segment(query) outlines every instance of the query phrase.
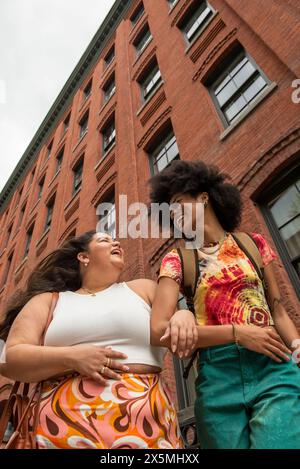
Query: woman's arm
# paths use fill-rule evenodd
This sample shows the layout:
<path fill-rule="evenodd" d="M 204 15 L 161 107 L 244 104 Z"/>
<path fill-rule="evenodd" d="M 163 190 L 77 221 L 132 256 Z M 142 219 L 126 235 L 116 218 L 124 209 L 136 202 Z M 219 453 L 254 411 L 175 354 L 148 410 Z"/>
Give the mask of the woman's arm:
<path fill-rule="evenodd" d="M 43 293 L 34 297 L 25 305 L 16 318 L 11 328 L 6 345 L 6 364 L 3 366 L 2 373 L 9 378 L 23 381 L 34 382 L 65 371 L 68 367 L 66 362 L 68 349 L 64 347 L 44 347 L 40 346 L 40 342 L 47 323 L 49 309 L 51 304 L 52 293 Z"/>
<path fill-rule="evenodd" d="M 217 345 L 226 344 L 234 341 L 232 326 L 195 326 L 195 319 L 193 313 L 188 310 L 176 310 L 177 306 L 179 291 L 179 284 L 174 280 L 167 277 L 162 277 L 157 286 L 152 306 L 151 321 L 151 344 L 157 346 L 165 346 L 171 349 L 173 353 L 177 352 L 180 358 L 190 355 L 194 348 L 202 348 Z M 197 328 L 197 334 L 194 333 L 194 328 Z"/>
<path fill-rule="evenodd" d="M 105 364 L 107 357 L 114 358 L 127 358 L 124 354 L 92 345 L 81 345 L 66 347 L 59 347 L 39 346 L 47 323 L 48 315 L 52 297 L 52 293 L 43 293 L 32 298 L 22 309 L 15 320 L 11 328 L 6 345 L 6 364 L 2 365 L 1 369 L 1 373 L 8 378 L 25 382 L 35 382 L 49 378 L 52 376 L 74 370 L 84 375 L 89 376 L 103 384 L 105 381 L 99 373 L 101 366 Z M 112 360 L 110 367 L 118 369 L 125 369 L 122 365 Z M 107 369 L 106 376 L 116 379 L 117 375 L 114 372 Z"/>
<path fill-rule="evenodd" d="M 270 262 L 264 269 L 265 279 L 268 285 L 268 300 L 271 310 L 276 329 L 283 340 L 288 347 L 293 349 L 293 342 L 300 339 L 300 335 L 297 330 L 295 325 L 281 302 L 281 296 L 279 288 L 276 279 L 274 271 L 273 262 Z M 299 341 L 296 345 L 300 353 Z"/>
<path fill-rule="evenodd" d="M 185 310 L 179 310 L 175 312 L 179 290 L 179 287 L 175 280 L 162 276 L 157 287 L 152 307 L 151 326 L 151 341 L 152 345 L 163 345 L 170 348 L 170 341 L 172 351 L 176 350 L 178 341 L 178 353 L 180 358 L 185 357 L 190 355 L 193 347 L 186 343 L 183 337 L 189 335 L 186 326 L 182 326 L 182 316 L 184 315 L 191 330 L 193 326 L 194 317 L 192 312 Z M 262 328 L 257 326 L 241 325 L 236 325 L 236 333 L 239 344 L 250 350 L 267 355 L 275 361 L 279 362 L 283 360 L 288 361 L 287 354 L 290 354 L 290 350 L 283 344 L 279 336 L 273 328 Z M 232 325 L 214 325 L 212 326 L 197 326 L 197 339 L 194 348 L 203 348 L 231 343 L 235 343 L 235 338 Z M 164 341 L 159 340 L 163 333 L 165 336 Z M 179 354 L 183 350 L 183 355 Z M 168 333 L 164 334 L 167 329 Z"/>
<path fill-rule="evenodd" d="M 169 324 L 169 322 L 176 310 L 177 306 L 179 290 L 179 286 L 173 279 L 166 277 L 162 277 L 156 287 L 155 294 L 152 303 L 152 307 L 150 324 L 151 332 L 151 345 L 156 346 L 164 346 L 170 348 L 171 344 L 170 336 L 161 341 L 161 339 L 165 332 Z"/>

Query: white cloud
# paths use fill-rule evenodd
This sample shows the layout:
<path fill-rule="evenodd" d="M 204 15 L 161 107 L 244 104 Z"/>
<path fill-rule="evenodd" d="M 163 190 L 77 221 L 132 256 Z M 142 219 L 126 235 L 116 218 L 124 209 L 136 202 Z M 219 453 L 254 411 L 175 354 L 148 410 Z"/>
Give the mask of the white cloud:
<path fill-rule="evenodd" d="M 63 0 L 0 0 L 0 93 L 0 161 L 0 191 L 1 191 L 39 126 L 91 40 L 115 1 L 113 0 Z"/>

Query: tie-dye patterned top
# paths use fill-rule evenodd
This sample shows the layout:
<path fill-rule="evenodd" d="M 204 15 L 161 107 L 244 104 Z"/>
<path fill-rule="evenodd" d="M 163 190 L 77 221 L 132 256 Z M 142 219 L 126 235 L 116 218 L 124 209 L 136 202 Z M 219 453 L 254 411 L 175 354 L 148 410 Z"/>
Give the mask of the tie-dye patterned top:
<path fill-rule="evenodd" d="M 202 249 L 206 253 L 200 252 L 202 258 L 199 262 L 200 275 L 194 299 L 196 319 L 199 325 L 251 324 L 261 326 L 274 324 L 265 296 L 263 286 L 252 263 L 239 247 L 232 236 L 228 234 L 220 248 L 216 253 L 216 247 Z M 180 291 L 183 292 L 182 285 L 182 272 L 180 258 L 175 248 L 163 257 L 158 279 L 165 276 L 174 279 L 180 286 Z M 251 233 L 257 244 L 262 257 L 264 267 L 277 257 L 263 236 L 257 233 Z"/>

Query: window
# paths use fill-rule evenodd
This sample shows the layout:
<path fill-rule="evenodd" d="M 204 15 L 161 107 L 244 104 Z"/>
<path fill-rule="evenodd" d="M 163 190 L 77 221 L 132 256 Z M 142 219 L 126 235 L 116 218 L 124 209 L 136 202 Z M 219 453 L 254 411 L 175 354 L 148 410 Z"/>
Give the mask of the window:
<path fill-rule="evenodd" d="M 51 225 L 52 219 L 54 207 L 55 200 L 54 198 L 48 203 L 47 208 L 47 212 L 45 225 L 44 229 L 44 233 Z"/>
<path fill-rule="evenodd" d="M 102 204 L 108 204 L 103 206 L 104 208 L 104 214 L 101 213 L 99 216 L 99 220 L 97 226 L 97 231 L 108 233 L 112 238 L 116 238 L 116 213 L 115 200 L 114 196 L 104 202 L 100 203 L 97 210 L 97 214 L 98 213 L 103 211 L 98 209 L 100 209 Z"/>
<path fill-rule="evenodd" d="M 16 197 L 15 206 L 14 208 L 16 209 L 18 206 L 20 202 L 23 190 L 23 186 L 18 193 Z"/>
<path fill-rule="evenodd" d="M 180 159 L 176 138 L 171 128 L 167 128 L 159 137 L 160 138 L 155 141 L 159 142 L 150 149 L 149 153 L 150 169 L 152 174 L 156 174 L 160 172 L 168 166 L 172 161 L 176 159 Z"/>
<path fill-rule="evenodd" d="M 7 260 L 6 266 L 4 272 L 1 283 L 1 287 L 3 287 L 7 282 L 11 268 L 13 257 L 14 253 L 11 253 Z"/>
<path fill-rule="evenodd" d="M 34 177 L 35 173 L 35 169 L 34 168 L 30 175 L 29 186 L 29 188 L 32 184 Z"/>
<path fill-rule="evenodd" d="M 18 205 L 21 199 L 21 198 L 23 191 L 23 187 L 22 187 L 18 194 L 17 205 Z"/>
<path fill-rule="evenodd" d="M 140 83 L 143 101 L 146 101 L 154 92 L 158 87 L 162 80 L 161 74 L 158 66 L 156 62 L 148 72 L 141 80 Z"/>
<path fill-rule="evenodd" d="M 5 247 L 7 246 L 10 240 L 13 226 L 13 222 L 12 222 L 7 231 L 6 240 Z"/>
<path fill-rule="evenodd" d="M 19 220 L 18 224 L 18 228 L 20 227 L 24 218 L 24 214 L 26 209 L 26 203 L 22 208 L 20 212 Z"/>
<path fill-rule="evenodd" d="M 300 169 L 298 165 L 284 177 L 284 176 L 272 186 L 269 186 L 268 193 L 264 195 L 261 199 L 262 210 L 278 250 L 282 257 L 284 263 L 293 285 L 300 298 Z"/>
<path fill-rule="evenodd" d="M 50 144 L 47 147 L 45 160 L 48 160 L 50 158 L 52 150 L 53 144 L 53 139 Z"/>
<path fill-rule="evenodd" d="M 65 119 L 63 123 L 63 130 L 64 134 L 66 133 L 69 127 L 70 123 L 70 113 Z"/>
<path fill-rule="evenodd" d="M 188 43 L 192 43 L 196 36 L 199 35 L 202 29 L 212 15 L 214 10 L 212 8 L 205 0 L 201 1 L 198 0 L 194 2 L 182 21 L 180 22 L 179 26 L 185 36 Z"/>
<path fill-rule="evenodd" d="M 144 12 L 144 6 L 142 2 L 134 12 L 130 19 L 132 26 L 136 26 L 134 25 L 137 24 L 138 20 L 140 19 Z"/>
<path fill-rule="evenodd" d="M 83 92 L 84 100 L 85 102 L 88 99 L 91 94 L 92 90 L 92 80 L 90 80 L 86 87 L 85 87 Z"/>
<path fill-rule="evenodd" d="M 103 149 L 103 155 L 105 155 L 111 148 L 114 144 L 116 140 L 116 134 L 115 123 L 114 119 L 103 129 L 102 133 Z"/>
<path fill-rule="evenodd" d="M 115 77 L 114 73 L 112 76 L 103 87 L 104 99 L 104 103 L 108 102 L 110 98 L 114 95 L 116 91 Z"/>
<path fill-rule="evenodd" d="M 83 138 L 83 136 L 87 133 L 88 129 L 88 125 L 89 113 L 87 112 L 80 121 L 79 124 L 80 128 L 79 139 Z"/>
<path fill-rule="evenodd" d="M 136 40 L 134 41 L 134 45 L 136 49 L 137 56 L 139 56 L 143 51 L 151 40 L 152 38 L 152 36 L 148 25 L 146 25 L 146 26 L 138 36 Z"/>
<path fill-rule="evenodd" d="M 62 149 L 59 153 L 56 158 L 56 169 L 55 174 L 56 174 L 60 171 L 62 164 L 63 157 L 64 153 L 64 148 L 62 148 Z"/>
<path fill-rule="evenodd" d="M 83 164 L 83 157 L 79 162 L 73 169 L 73 195 L 80 189 L 82 182 Z"/>
<path fill-rule="evenodd" d="M 45 175 L 39 183 L 38 197 L 38 201 L 41 198 L 43 190 L 45 179 Z"/>
<path fill-rule="evenodd" d="M 26 243 L 25 247 L 24 258 L 28 256 L 31 242 L 33 233 L 34 226 L 33 224 L 27 232 L 26 237 Z"/>
<path fill-rule="evenodd" d="M 211 93 L 220 115 L 225 125 L 228 126 L 237 119 L 242 111 L 246 109 L 267 86 L 269 81 L 262 71 L 258 69 L 252 58 L 247 55 L 244 51 L 233 60 L 223 70 L 221 74 L 215 81 L 211 87 Z"/>
<path fill-rule="evenodd" d="M 111 64 L 115 57 L 115 51 L 114 46 L 113 46 L 105 57 L 104 59 L 105 67 L 106 68 Z"/>

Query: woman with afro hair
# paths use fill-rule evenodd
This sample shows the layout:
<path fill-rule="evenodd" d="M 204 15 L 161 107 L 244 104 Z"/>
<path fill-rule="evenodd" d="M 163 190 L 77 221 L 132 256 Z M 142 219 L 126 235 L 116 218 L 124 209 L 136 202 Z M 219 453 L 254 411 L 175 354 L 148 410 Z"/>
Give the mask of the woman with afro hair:
<path fill-rule="evenodd" d="M 300 448 L 300 372 L 297 366 L 300 357 L 299 334 L 282 303 L 274 272 L 276 255 L 262 234 L 255 232 L 247 233 L 260 259 L 264 277 L 260 276 L 251 255 L 238 240 L 240 235 L 248 237 L 246 233 L 237 233 L 242 213 L 242 201 L 237 187 L 231 183 L 228 175 L 221 172 L 216 166 L 208 165 L 201 161 L 174 161 L 171 165 L 150 180 L 150 198 L 152 203 L 170 203 L 170 218 L 176 226 L 176 215 L 175 204 L 184 207 L 187 203 L 191 208 L 191 219 L 193 230 L 202 229 L 204 234 L 204 242 L 194 248 L 199 267 L 199 276 L 192 303 L 195 315 L 187 309 L 177 310 L 178 296 L 184 292 L 182 257 L 177 249 L 173 249 L 163 257 L 151 317 L 151 345 L 166 345 L 181 358 L 190 357 L 194 349 L 198 349 L 195 412 L 198 437 L 202 448 L 248 448 L 275 449 Z M 200 203 L 204 214 L 203 226 L 197 226 L 197 208 Z M 268 289 L 264 290 L 264 283 L 268 284 Z"/>

